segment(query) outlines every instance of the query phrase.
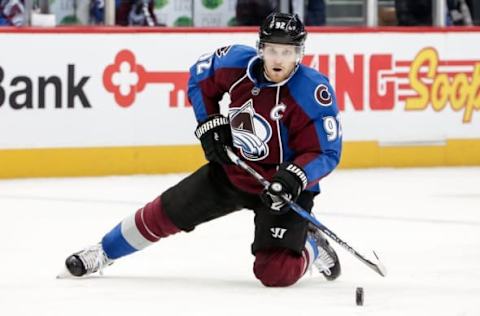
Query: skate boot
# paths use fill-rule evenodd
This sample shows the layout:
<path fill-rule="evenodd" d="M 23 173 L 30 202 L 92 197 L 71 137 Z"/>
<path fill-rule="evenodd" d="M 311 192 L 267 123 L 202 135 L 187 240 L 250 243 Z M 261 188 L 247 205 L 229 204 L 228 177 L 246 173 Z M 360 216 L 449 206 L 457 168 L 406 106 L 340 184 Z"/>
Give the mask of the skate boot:
<path fill-rule="evenodd" d="M 337 255 L 334 249 L 330 246 L 328 241 L 320 230 L 315 227 L 310 227 L 308 232 L 308 236 L 314 240 L 316 244 L 318 251 L 318 255 L 313 263 L 317 268 L 325 277 L 327 280 L 332 281 L 339 277 L 341 273 L 341 268 L 339 260 Z"/>
<path fill-rule="evenodd" d="M 98 271 L 102 276 L 103 270 L 106 266 L 113 264 L 113 260 L 109 259 L 106 255 L 103 249 L 101 244 L 99 243 L 75 253 L 70 256 L 66 259 L 65 264 L 66 268 L 71 275 L 77 277 L 85 276 L 94 273 Z"/>

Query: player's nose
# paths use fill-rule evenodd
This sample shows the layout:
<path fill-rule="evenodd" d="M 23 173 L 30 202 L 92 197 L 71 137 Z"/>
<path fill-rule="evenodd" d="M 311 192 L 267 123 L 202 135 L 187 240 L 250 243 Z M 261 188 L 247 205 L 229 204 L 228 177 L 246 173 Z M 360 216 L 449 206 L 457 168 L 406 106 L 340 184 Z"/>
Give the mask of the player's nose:
<path fill-rule="evenodd" d="M 281 57 L 276 57 L 274 60 L 274 65 L 277 66 L 282 66 L 284 61 L 283 60 Z"/>

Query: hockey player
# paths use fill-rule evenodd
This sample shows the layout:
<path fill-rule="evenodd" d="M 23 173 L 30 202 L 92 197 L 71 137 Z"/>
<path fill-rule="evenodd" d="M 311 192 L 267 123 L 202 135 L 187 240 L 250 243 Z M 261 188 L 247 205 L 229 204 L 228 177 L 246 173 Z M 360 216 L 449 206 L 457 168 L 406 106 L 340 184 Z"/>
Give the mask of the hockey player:
<path fill-rule="evenodd" d="M 319 231 L 309 226 L 308 222 L 287 207 L 278 196 L 286 194 L 309 212 L 313 206 L 313 201 L 319 190 L 319 180 L 329 174 L 338 164 L 341 151 L 341 131 L 334 92 L 326 77 L 316 71 L 301 64 L 307 34 L 298 16 L 275 12 L 267 17 L 260 29 L 257 49 L 239 45 L 224 47 L 212 54 L 201 58 L 191 67 L 188 92 L 198 123 L 195 133 L 201 143 L 208 163 L 121 222 L 103 237 L 100 243 L 69 256 L 65 265 L 71 275 L 79 277 L 99 271 L 117 259 L 142 249 L 167 236 L 180 232 L 190 232 L 198 225 L 242 209 L 254 210 L 255 235 L 251 250 L 255 258 L 253 270 L 256 277 L 266 286 L 289 286 L 298 281 L 311 266 L 315 265 L 328 280 L 335 280 L 340 274 L 340 263 L 334 250 Z M 225 146 L 229 146 L 253 168 L 272 182 L 266 191 L 251 176 L 231 162 L 225 152 Z M 229 93 L 231 101 L 227 117 L 220 114 L 219 102 L 224 93 Z"/>

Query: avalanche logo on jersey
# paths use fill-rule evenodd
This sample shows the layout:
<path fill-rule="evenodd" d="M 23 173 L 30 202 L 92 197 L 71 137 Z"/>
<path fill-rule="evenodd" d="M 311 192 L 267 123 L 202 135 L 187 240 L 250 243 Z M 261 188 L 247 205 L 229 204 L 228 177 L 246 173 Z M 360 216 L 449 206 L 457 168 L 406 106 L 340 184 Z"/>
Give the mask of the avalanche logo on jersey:
<path fill-rule="evenodd" d="M 251 161 L 257 161 L 263 159 L 269 155 L 269 148 L 267 144 L 272 135 L 272 129 L 267 120 L 255 112 L 252 98 L 239 108 L 230 108 L 229 113 L 230 124 L 232 128 L 232 133 L 234 146 L 240 149 L 242 156 Z"/>
<path fill-rule="evenodd" d="M 219 48 L 215 51 L 216 56 L 220 58 L 228 54 L 229 51 L 231 47 L 231 45 L 229 46 L 227 46 Z"/>
<path fill-rule="evenodd" d="M 332 105 L 332 95 L 327 86 L 323 84 L 319 84 L 321 85 L 318 85 L 315 91 L 315 97 L 318 103 L 322 106 L 328 106 Z"/>

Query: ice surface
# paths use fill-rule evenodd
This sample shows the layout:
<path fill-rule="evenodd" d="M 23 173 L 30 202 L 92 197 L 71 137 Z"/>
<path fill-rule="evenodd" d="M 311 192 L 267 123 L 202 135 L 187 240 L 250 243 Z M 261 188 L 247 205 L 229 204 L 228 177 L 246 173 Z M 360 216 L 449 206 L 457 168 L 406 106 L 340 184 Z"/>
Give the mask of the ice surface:
<path fill-rule="evenodd" d="M 54 278 L 61 269 L 64 259 L 72 252 L 96 242 L 119 221 L 177 182 L 183 175 L 21 180 L 0 181 L 0 315 L 126 315 L 130 316 L 149 315 L 327 315 L 437 315 L 480 315 L 480 168 L 431 168 L 415 169 L 338 170 L 323 181 L 323 193 L 316 200 L 315 212 L 319 220 L 360 252 L 366 254 L 375 249 L 388 269 L 389 275 L 385 278 L 380 277 L 340 247 L 336 247 L 343 266 L 343 275 L 336 282 L 327 282 L 318 274 L 307 275 L 294 286 L 287 288 L 265 288 L 255 278 L 252 272 L 253 256 L 249 253 L 253 234 L 253 214 L 248 211 L 242 211 L 200 226 L 190 233 L 182 233 L 163 240 L 141 252 L 120 260 L 106 270 L 103 277 L 95 276 L 79 280 L 58 280 Z M 358 285 L 365 289 L 365 306 L 355 306 L 355 289 Z"/>

